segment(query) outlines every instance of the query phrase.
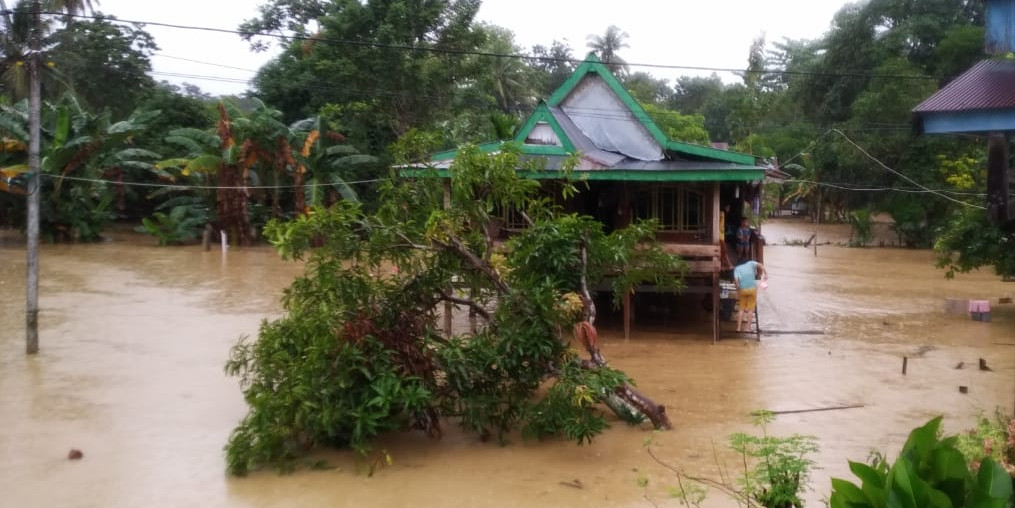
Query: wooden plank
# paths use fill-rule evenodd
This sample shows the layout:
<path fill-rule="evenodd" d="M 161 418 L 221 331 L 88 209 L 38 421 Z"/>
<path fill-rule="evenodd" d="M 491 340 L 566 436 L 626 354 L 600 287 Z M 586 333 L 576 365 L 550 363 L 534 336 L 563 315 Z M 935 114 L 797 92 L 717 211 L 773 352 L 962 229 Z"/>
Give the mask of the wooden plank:
<path fill-rule="evenodd" d="M 719 331 L 720 321 L 719 319 L 721 302 L 720 301 L 719 275 L 718 272 L 713 272 L 712 291 L 713 335 L 713 345 L 716 344 L 719 338 Z"/>
<path fill-rule="evenodd" d="M 719 222 L 721 210 L 720 205 L 720 182 L 713 182 L 712 203 L 712 231 L 713 233 L 712 238 L 715 244 L 722 241 L 724 232 L 719 229 Z"/>
<path fill-rule="evenodd" d="M 626 292 L 623 299 L 623 303 L 624 339 L 629 340 L 630 336 L 631 320 L 632 316 L 631 301 L 631 292 Z"/>
<path fill-rule="evenodd" d="M 664 249 L 668 252 L 679 255 L 684 258 L 705 257 L 715 257 L 719 256 L 719 244 L 681 244 L 669 243 L 664 245 Z"/>
<path fill-rule="evenodd" d="M 684 261 L 688 267 L 688 274 L 706 274 L 710 275 L 719 272 L 719 261 L 717 257 L 710 260 L 700 260 Z"/>

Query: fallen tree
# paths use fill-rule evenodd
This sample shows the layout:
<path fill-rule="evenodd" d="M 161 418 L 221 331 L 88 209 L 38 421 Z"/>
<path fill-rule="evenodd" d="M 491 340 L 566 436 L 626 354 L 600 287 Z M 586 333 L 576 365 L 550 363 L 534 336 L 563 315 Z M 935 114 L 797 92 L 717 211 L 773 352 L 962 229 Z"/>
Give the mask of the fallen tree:
<path fill-rule="evenodd" d="M 592 218 L 560 213 L 535 182 L 517 177 L 520 161 L 513 149 L 489 156 L 474 148 L 464 148 L 451 168 L 449 180 L 427 175 L 412 179 L 393 178 L 383 189 L 378 211 L 367 213 L 359 203 L 342 202 L 287 223 L 272 222 L 265 233 L 285 258 L 306 260 L 306 271 L 283 294 L 284 317 L 263 323 L 256 340 L 243 339 L 233 349 L 225 370 L 240 377 L 249 411 L 226 444 L 228 470 L 237 475 L 265 465 L 287 466 L 313 446 L 347 446 L 366 453 L 373 438 L 384 432 L 415 428 L 440 437 L 442 423 L 453 421 L 484 438 L 503 440 L 515 429 L 532 438 L 562 436 L 586 444 L 607 427 L 600 401 L 630 423 L 649 419 L 655 428 L 670 428 L 665 409 L 633 389 L 632 379 L 608 365 L 598 348 L 590 286 L 611 283 L 616 296 L 645 281 L 678 289 L 683 263 L 655 243 L 653 224 L 640 224 L 608 234 Z M 466 309 L 483 322 L 467 333 L 449 334 L 439 327 L 440 309 L 448 305 Z M 497 210 L 515 210 L 526 218 L 530 226 L 499 247 L 493 234 Z M 566 197 L 579 191 L 565 168 L 556 189 Z M 570 345 L 571 329 L 589 358 Z"/>

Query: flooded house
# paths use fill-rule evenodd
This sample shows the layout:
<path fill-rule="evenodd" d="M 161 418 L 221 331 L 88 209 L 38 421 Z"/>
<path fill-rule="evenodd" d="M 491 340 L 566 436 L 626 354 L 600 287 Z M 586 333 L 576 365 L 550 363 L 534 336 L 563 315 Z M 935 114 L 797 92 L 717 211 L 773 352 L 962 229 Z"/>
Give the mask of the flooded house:
<path fill-rule="evenodd" d="M 639 219 L 656 219 L 661 227 L 657 237 L 669 251 L 680 255 L 687 263 L 685 294 L 701 294 L 703 304 L 713 310 L 720 309 L 720 283 L 725 271 L 728 276 L 730 261 L 737 262 L 733 245 L 725 245 L 746 215 L 759 215 L 761 187 L 767 169 L 755 156 L 669 139 L 609 69 L 592 53 L 548 99 L 540 101 L 513 138 L 481 144 L 480 149 L 491 154 L 510 142 L 518 147 L 524 159 L 540 158 L 545 171 L 526 171 L 525 176 L 551 182 L 562 177 L 559 171 L 572 155 L 578 158 L 571 177 L 587 182 L 579 194 L 561 204 L 566 211 L 596 217 L 607 231 L 626 226 Z M 637 294 L 623 297 L 624 335 L 629 336 L 631 323 L 637 313 Z M 429 164 L 443 177 L 458 153 L 451 150 L 435 154 Z M 521 218 L 506 212 L 500 234 L 507 235 L 525 226 Z M 758 233 L 752 235 L 750 258 L 763 260 L 763 241 Z M 712 312 L 713 340 L 719 338 L 719 312 Z M 650 285 L 637 287 L 636 293 L 651 293 L 657 290 Z"/>

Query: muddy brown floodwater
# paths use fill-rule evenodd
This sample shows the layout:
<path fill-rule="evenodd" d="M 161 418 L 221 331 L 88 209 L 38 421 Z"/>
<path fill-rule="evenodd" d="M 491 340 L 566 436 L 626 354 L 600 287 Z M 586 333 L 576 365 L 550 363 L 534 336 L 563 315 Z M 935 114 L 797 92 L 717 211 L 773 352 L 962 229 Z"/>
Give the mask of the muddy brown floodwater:
<path fill-rule="evenodd" d="M 236 380 L 224 376 L 222 368 L 230 348 L 242 334 L 255 334 L 261 319 L 279 314 L 278 295 L 302 267 L 280 261 L 269 247 L 203 253 L 199 247 L 157 248 L 149 238 L 122 233 L 99 245 L 43 246 L 41 280 L 41 354 L 24 356 L 24 248 L 20 236 L 2 231 L 0 243 L 0 395 L 0 507 L 315 507 L 320 506 L 425 507 L 678 506 L 666 493 L 674 478 L 647 455 L 642 442 L 654 433 L 618 422 L 590 446 L 579 447 L 569 442 L 527 442 L 517 439 L 504 448 L 447 427 L 444 439 L 435 442 L 417 434 L 396 434 L 381 441 L 395 462 L 370 477 L 362 473 L 362 462 L 349 452 L 325 452 L 320 455 L 337 469 L 280 476 L 268 471 L 237 479 L 225 475 L 222 445 L 246 409 Z M 765 330 L 822 333 L 765 335 L 760 342 L 728 337 L 713 346 L 706 328 L 650 315 L 635 324 L 633 337 L 626 342 L 614 326 L 601 330 L 604 353 L 611 363 L 629 373 L 645 393 L 666 405 L 676 429 L 656 435 L 653 448 L 665 461 L 689 474 L 719 479 L 721 469 L 735 476 L 737 459 L 724 449 L 728 434 L 752 430 L 749 413 L 760 408 L 783 411 L 861 404 L 860 408 L 780 415 L 769 429 L 773 434 L 804 433 L 816 436 L 821 448 L 807 497 L 808 506 L 822 506 L 832 476 L 849 476 L 846 459 L 863 460 L 873 448 L 895 455 L 910 429 L 941 413 L 949 433 L 969 428 L 979 411 L 1012 411 L 1015 374 L 1015 308 L 996 301 L 1015 292 L 1015 286 L 983 271 L 945 281 L 930 252 L 898 249 L 858 249 L 821 245 L 817 250 L 771 244 L 765 253 L 772 286 L 760 295 L 761 323 Z M 944 313 L 944 298 L 990 299 L 993 303 L 992 323 Z M 808 237 L 816 228 L 799 220 L 765 224 L 765 235 L 774 244 Z M 842 241 L 842 227 L 819 227 L 820 241 Z M 704 506 L 729 506 L 735 503 L 713 490 Z M 72 447 L 84 452 L 81 460 L 66 459 Z M 992 371 L 977 370 L 978 359 L 985 358 Z M 900 374 L 903 356 L 908 358 L 908 375 Z"/>

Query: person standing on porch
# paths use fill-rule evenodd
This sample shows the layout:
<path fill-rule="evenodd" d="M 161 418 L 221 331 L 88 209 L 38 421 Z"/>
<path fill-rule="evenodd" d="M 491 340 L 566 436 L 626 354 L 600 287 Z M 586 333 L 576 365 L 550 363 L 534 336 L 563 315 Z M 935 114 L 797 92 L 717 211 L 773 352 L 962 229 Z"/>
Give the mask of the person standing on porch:
<path fill-rule="evenodd" d="M 746 319 L 747 330 L 751 329 L 754 312 L 757 304 L 757 279 L 759 272 L 762 276 L 762 280 L 767 280 L 767 272 L 765 268 L 762 264 L 752 260 L 747 260 L 738 265 L 734 270 L 734 278 L 737 289 L 739 310 L 737 322 L 737 332 L 742 331 L 742 325 Z"/>
<path fill-rule="evenodd" d="M 747 218 L 742 218 L 740 227 L 739 227 L 736 232 L 737 251 L 738 263 L 750 258 L 750 244 L 752 232 Z"/>

